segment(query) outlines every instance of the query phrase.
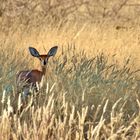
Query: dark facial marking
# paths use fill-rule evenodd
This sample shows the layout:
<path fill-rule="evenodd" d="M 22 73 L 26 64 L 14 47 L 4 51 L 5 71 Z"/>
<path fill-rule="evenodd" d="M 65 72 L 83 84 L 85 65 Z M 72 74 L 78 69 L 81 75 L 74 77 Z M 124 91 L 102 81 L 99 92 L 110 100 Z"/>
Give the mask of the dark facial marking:
<path fill-rule="evenodd" d="M 44 59 L 43 64 L 46 65 L 46 61 Z"/>

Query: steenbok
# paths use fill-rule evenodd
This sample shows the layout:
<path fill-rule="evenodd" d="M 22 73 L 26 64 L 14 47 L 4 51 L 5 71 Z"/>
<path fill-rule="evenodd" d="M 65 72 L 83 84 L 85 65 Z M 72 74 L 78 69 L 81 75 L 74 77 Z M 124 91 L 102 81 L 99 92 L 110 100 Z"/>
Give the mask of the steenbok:
<path fill-rule="evenodd" d="M 29 94 L 31 89 L 32 89 L 32 90 L 37 92 L 38 90 L 38 86 L 42 81 L 42 80 L 46 73 L 46 66 L 50 57 L 55 55 L 57 51 L 58 47 L 56 46 L 55 46 L 51 48 L 48 53 L 44 55 L 40 55 L 38 51 L 34 48 L 33 47 L 29 47 L 29 51 L 32 56 L 38 58 L 40 60 L 41 64 L 41 70 L 36 69 L 30 70 L 20 71 L 17 75 L 16 79 L 17 87 L 18 92 L 20 87 L 20 90 L 22 87 L 22 91 L 25 98 L 28 94 Z"/>

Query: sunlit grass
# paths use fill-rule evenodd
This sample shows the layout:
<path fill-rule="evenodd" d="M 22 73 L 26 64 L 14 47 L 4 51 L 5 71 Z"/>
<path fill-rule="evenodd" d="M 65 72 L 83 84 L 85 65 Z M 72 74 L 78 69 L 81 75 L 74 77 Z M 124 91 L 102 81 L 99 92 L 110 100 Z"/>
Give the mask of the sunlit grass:
<path fill-rule="evenodd" d="M 7 64 L 2 61 L 4 65 L 1 70 L 1 92 L 3 96 L 1 96 L 1 138 L 6 139 L 12 138 L 15 139 L 21 138 L 28 139 L 35 139 L 37 134 L 37 139 L 54 139 L 58 137 L 64 139 L 82 139 L 86 138 L 91 139 L 99 139 L 103 138 L 107 139 L 111 138 L 115 139 L 129 137 L 134 138 L 138 137 L 139 133 L 138 128 L 139 130 L 139 88 L 136 76 L 139 71 L 131 69 L 131 58 L 129 57 L 119 64 L 115 55 L 105 55 L 108 53 L 99 52 L 93 56 L 90 55 L 86 49 L 80 50 L 74 44 L 72 45 L 64 46 L 59 48 L 59 52 L 54 58 L 50 59 L 47 70 L 47 74 L 45 78 L 44 86 L 40 91 L 38 96 L 30 97 L 28 103 L 23 110 L 19 112 L 22 100 L 22 96 L 18 96 L 16 92 L 15 78 L 17 71 L 32 68 L 37 68 L 39 64 L 35 64 L 38 60 L 29 56 L 28 49 L 7 47 L 3 59 L 8 58 Z M 14 50 L 18 52 L 18 56 L 14 51 Z M 0 50 L 3 50 L 2 46 Z M 46 50 L 39 49 L 43 51 Z"/>
<path fill-rule="evenodd" d="M 140 61 L 139 57 L 140 51 L 139 46 L 140 40 L 139 35 L 139 25 L 130 24 L 125 22 L 124 21 L 123 28 L 117 28 L 119 23 L 117 21 L 101 19 L 101 21 L 95 20 L 95 22 L 88 20 L 80 22 L 80 20 L 72 20 L 66 21 L 66 17 L 63 19 L 61 14 L 55 11 L 56 15 L 52 13 L 44 18 L 41 16 L 34 16 L 40 14 L 40 12 L 30 14 L 29 10 L 20 17 L 6 18 L 9 16 L 4 16 L 0 17 L 0 21 L 1 25 L 0 30 L 0 94 L 0 139 L 4 140 L 15 139 L 25 139 L 29 140 L 42 139 L 61 139 L 65 140 L 86 139 L 92 140 L 105 139 L 138 139 L 140 136 L 140 122 L 139 118 L 140 104 L 140 92 L 139 73 Z M 17 95 L 16 82 L 16 75 L 20 70 L 39 69 L 40 65 L 38 59 L 31 56 L 28 50 L 29 46 L 35 47 L 42 54 L 47 54 L 48 50 L 55 45 L 59 46 L 58 51 L 55 57 L 50 58 L 47 69 L 47 73 L 44 80 L 43 86 L 38 95 L 31 94 L 28 98 L 27 104 L 22 109 L 22 93 Z M 8 12 L 8 7 L 4 13 L 4 14 Z M 53 19 L 55 16 L 61 19 Z M 58 7 L 58 12 L 62 9 Z M 35 3 L 30 2 L 31 6 Z M 8 2 L 7 6 L 10 6 Z"/>

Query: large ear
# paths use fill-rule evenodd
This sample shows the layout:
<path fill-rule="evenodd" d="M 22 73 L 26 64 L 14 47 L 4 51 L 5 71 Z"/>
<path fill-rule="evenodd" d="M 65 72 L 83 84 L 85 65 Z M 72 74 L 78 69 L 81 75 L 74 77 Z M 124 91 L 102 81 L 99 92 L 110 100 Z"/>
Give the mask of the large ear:
<path fill-rule="evenodd" d="M 33 47 L 29 47 L 29 50 L 32 56 L 37 57 L 41 56 L 40 55 L 38 51 L 34 48 Z"/>
<path fill-rule="evenodd" d="M 47 55 L 50 57 L 50 56 L 54 56 L 56 54 L 58 47 L 59 46 L 56 46 L 52 47 L 49 51 Z"/>

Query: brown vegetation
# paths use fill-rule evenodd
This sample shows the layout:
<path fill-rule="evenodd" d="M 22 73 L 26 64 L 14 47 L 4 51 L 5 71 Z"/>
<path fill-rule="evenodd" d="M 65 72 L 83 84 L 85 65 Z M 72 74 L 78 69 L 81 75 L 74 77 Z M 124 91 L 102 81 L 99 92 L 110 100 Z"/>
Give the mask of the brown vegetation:
<path fill-rule="evenodd" d="M 4 140 L 15 139 L 39 140 L 42 139 L 61 139 L 65 140 L 82 139 L 110 139 L 140 139 L 140 96 L 139 69 L 140 65 L 139 60 L 139 55 L 140 51 L 139 46 L 140 39 L 139 28 L 139 1 L 123 0 L 112 1 L 108 0 L 104 1 L 89 0 L 91 1 L 77 0 L 37 0 L 22 0 L 24 1 L 14 0 L 8 1 L 2 0 L 0 7 L 0 71 L 0 91 L 1 95 L 0 112 L 0 139 Z M 26 107 L 19 113 L 18 111 L 21 107 L 21 102 L 22 94 L 17 96 L 16 92 L 15 79 L 17 71 L 38 68 L 40 63 L 29 55 L 28 48 L 30 45 L 36 48 L 41 52 L 45 52 L 54 45 L 58 45 L 59 47 L 57 55 L 49 63 L 44 85 L 38 96 L 30 96 Z"/>

